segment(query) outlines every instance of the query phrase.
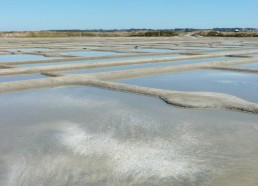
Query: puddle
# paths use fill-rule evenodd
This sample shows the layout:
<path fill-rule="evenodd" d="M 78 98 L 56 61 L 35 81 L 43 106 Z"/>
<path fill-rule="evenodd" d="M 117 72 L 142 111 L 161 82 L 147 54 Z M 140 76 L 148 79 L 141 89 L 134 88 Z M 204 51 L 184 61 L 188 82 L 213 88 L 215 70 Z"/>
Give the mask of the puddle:
<path fill-rule="evenodd" d="M 34 79 L 47 78 L 47 76 L 45 76 L 38 74 L 34 74 L 36 75 L 32 75 L 16 76 L 4 77 L 0 77 L 0 82 L 7 82 L 16 81 L 29 80 Z"/>
<path fill-rule="evenodd" d="M 123 80 L 122 82 L 136 85 L 172 90 L 177 91 L 196 91 L 217 92 L 229 94 L 234 95 L 252 102 L 258 102 L 258 75 L 254 74 L 244 73 L 207 70 L 208 71 L 196 71 L 181 73 L 167 75 L 163 75 L 145 78 L 140 78 L 127 80 Z"/>
<path fill-rule="evenodd" d="M 46 59 L 50 59 L 52 58 L 43 57 L 45 56 L 35 55 L 3 55 L 5 56 L 0 56 L 0 64 L 1 62 L 16 61 L 22 61 L 37 60 Z"/>
<path fill-rule="evenodd" d="M 177 108 L 167 105 L 159 99 L 86 87 L 65 88 L 33 91 L 0 95 L 0 141 L 0 185 L 58 185 L 169 185 L 251 185 L 257 181 L 258 161 L 257 139 L 258 140 L 257 116 L 248 114 L 216 111 L 195 111 Z"/>

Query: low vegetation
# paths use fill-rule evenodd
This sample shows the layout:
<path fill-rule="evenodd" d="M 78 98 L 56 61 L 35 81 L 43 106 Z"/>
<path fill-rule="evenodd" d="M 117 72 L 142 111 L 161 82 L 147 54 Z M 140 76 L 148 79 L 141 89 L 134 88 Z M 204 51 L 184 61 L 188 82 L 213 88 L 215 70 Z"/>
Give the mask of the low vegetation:
<path fill-rule="evenodd" d="M 0 38 L 46 38 L 69 37 L 170 37 L 182 35 L 202 36 L 205 37 L 258 37 L 258 32 L 222 32 L 213 30 L 209 31 L 202 31 L 188 32 L 184 31 L 166 30 L 159 30 L 161 31 L 153 30 L 145 30 L 137 31 L 139 30 L 131 31 L 94 31 L 90 32 L 88 31 L 79 31 L 73 30 L 71 31 L 53 31 L 21 32 L 0 32 Z"/>
<path fill-rule="evenodd" d="M 84 32 L 70 31 L 64 32 L 46 31 L 43 31 L 39 32 L 2 32 L 0 33 L 0 37 L 6 37 L 25 38 L 45 38 L 64 37 L 167 37 L 178 36 L 180 32 L 172 31 L 149 31 L 129 32 Z"/>
<path fill-rule="evenodd" d="M 180 32 L 172 31 L 146 31 L 148 32 L 143 32 L 131 33 L 130 36 L 135 37 L 169 37 L 176 36 L 180 35 Z"/>
<path fill-rule="evenodd" d="M 1 37 L 8 37 L 25 38 L 45 38 L 62 37 L 83 37 L 87 36 L 88 37 L 94 36 L 96 35 L 92 33 L 88 33 L 70 32 L 5 32 L 0 34 Z"/>
<path fill-rule="evenodd" d="M 256 32 L 224 32 L 214 31 L 211 31 L 207 32 L 199 32 L 194 34 L 195 36 L 200 35 L 198 36 L 211 37 L 258 37 L 258 33 Z"/>

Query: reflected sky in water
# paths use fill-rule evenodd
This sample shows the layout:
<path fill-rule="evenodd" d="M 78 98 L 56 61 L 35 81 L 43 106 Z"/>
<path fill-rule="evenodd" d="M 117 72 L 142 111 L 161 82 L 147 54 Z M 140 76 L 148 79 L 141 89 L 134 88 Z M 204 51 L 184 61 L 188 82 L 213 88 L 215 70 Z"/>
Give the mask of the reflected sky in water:
<path fill-rule="evenodd" d="M 2 62 L 17 61 L 35 60 L 46 59 L 52 59 L 50 58 L 39 55 L 20 55 L 16 54 L 18 55 L 4 55 L 0 56 L 0 63 Z"/>
<path fill-rule="evenodd" d="M 121 81 L 121 82 L 126 83 L 143 86 L 178 91 L 197 91 L 216 92 L 229 94 L 234 95 L 246 100 L 254 102 L 258 102 L 258 74 L 247 73 L 233 72 L 210 70 L 204 70 L 202 71 L 195 71 L 165 75 L 155 76 L 151 77 L 143 78 L 130 79 Z"/>
<path fill-rule="evenodd" d="M 191 110 L 176 108 L 166 104 L 161 99 L 85 87 L 71 87 L 67 88 L 50 89 L 0 95 L 0 181 L 0 185 L 59 185 L 174 185 L 257 185 L 258 181 L 258 148 L 257 143 L 258 137 L 257 116 L 249 114 L 211 110 L 207 111 L 201 110 Z"/>
<path fill-rule="evenodd" d="M 47 76 L 42 75 L 38 74 L 34 74 L 32 75 L 28 75 L 14 76 L 4 77 L 0 77 L 0 83 L 3 82 L 7 82 L 18 81 L 29 80 L 34 79 L 47 78 Z"/>
<path fill-rule="evenodd" d="M 258 63 L 251 63 L 253 64 L 250 64 L 240 65 L 236 67 L 247 68 L 254 69 L 258 69 Z"/>

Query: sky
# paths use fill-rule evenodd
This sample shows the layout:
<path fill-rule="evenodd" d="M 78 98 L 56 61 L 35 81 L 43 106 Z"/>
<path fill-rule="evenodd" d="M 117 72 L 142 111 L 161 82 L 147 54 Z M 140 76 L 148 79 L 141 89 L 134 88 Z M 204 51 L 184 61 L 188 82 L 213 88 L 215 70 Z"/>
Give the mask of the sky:
<path fill-rule="evenodd" d="M 168 0 L 0 0 L 0 31 L 44 30 L 59 29 L 121 29 L 138 28 L 161 29 L 186 28 L 203 28 L 226 27 L 253 27 L 258 28 L 258 0 Z"/>

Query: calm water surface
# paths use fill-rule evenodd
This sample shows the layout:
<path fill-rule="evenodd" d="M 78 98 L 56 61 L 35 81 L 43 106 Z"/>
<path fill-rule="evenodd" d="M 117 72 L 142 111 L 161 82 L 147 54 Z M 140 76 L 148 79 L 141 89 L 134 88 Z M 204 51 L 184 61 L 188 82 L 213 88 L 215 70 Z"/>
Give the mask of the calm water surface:
<path fill-rule="evenodd" d="M 234 95 L 246 100 L 254 102 L 258 102 L 258 74 L 222 71 L 212 70 L 205 70 L 201 71 L 193 71 L 189 72 L 179 73 L 164 75 L 142 78 L 131 79 L 120 81 L 126 83 L 148 87 L 172 90 L 177 91 L 200 91 L 213 92 L 224 93 Z"/>
<path fill-rule="evenodd" d="M 175 185 L 181 186 L 204 185 L 213 186 L 217 185 L 238 186 L 248 185 L 253 186 L 258 185 L 258 119 L 257 115 L 232 112 L 211 110 L 207 111 L 201 110 L 191 110 L 176 108 L 166 104 L 159 99 L 86 87 L 76 87 L 72 88 L 61 88 L 0 95 L 0 184 L 9 186 L 18 185 L 61 185 L 118 185 Z"/>

